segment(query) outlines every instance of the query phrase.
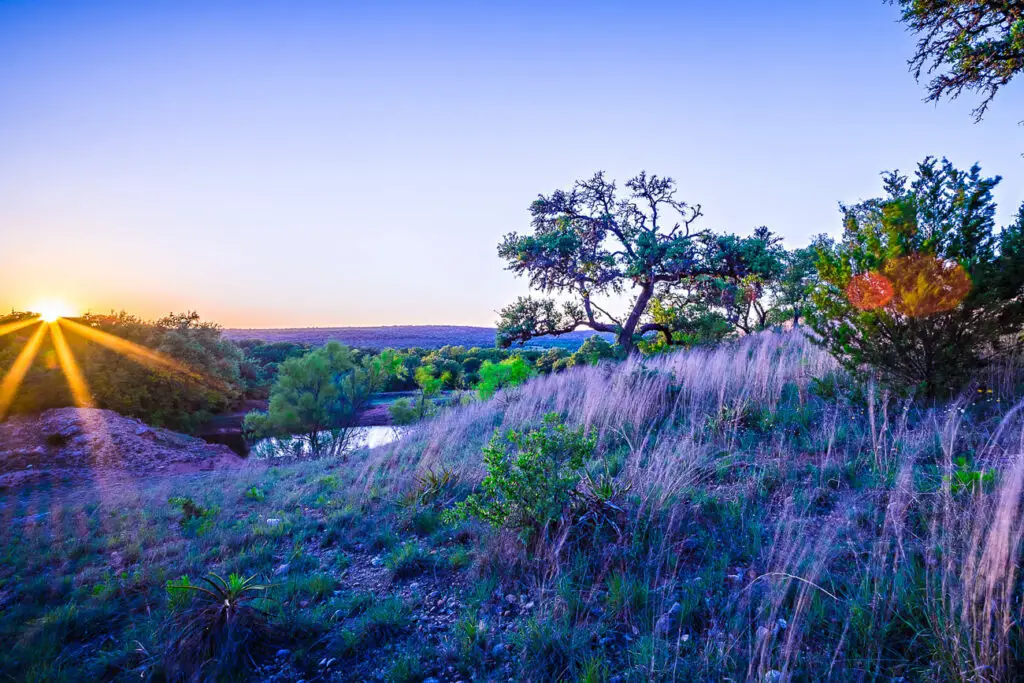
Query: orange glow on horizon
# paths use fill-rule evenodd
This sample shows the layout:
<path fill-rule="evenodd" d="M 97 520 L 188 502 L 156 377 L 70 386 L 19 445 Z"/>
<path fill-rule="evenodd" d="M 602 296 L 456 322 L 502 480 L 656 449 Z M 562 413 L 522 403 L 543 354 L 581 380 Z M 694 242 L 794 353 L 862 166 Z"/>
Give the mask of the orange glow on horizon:
<path fill-rule="evenodd" d="M 40 323 L 39 327 L 19 354 L 0 384 L 0 420 L 6 418 L 9 409 L 24 378 L 37 354 L 47 330 L 47 326 Z M 32 322 L 39 323 L 38 319 Z"/>
<path fill-rule="evenodd" d="M 36 313 L 43 322 L 50 323 L 56 322 L 60 318 L 72 316 L 74 313 L 69 305 L 59 300 L 51 299 L 38 302 L 29 309 Z"/>

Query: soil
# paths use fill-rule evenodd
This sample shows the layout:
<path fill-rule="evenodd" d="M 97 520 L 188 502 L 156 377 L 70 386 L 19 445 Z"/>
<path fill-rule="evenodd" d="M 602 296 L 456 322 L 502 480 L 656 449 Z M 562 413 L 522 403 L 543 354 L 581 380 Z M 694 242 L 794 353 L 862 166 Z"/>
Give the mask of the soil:
<path fill-rule="evenodd" d="M 121 416 L 113 411 L 84 408 L 61 408 L 31 416 L 25 415 L 15 416 L 0 424 L 0 489 L 17 487 L 29 482 L 49 478 L 69 480 L 95 478 L 97 474 L 126 475 L 181 474 L 219 469 L 243 467 L 246 462 L 225 445 L 211 444 L 197 438 L 149 426 L 138 420 Z"/>

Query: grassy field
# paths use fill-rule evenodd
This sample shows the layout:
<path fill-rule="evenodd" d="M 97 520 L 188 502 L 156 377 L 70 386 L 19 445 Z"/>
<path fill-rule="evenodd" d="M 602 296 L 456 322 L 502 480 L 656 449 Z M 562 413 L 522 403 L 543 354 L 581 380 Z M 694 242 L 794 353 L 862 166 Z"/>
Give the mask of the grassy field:
<path fill-rule="evenodd" d="M 0 513 L 9 536 L 0 551 L 0 641 L 0 676 L 16 680 L 390 680 L 644 681 L 649 680 L 1013 680 L 1023 675 L 1021 547 L 1024 462 L 1015 370 L 995 370 L 959 401 L 934 406 L 895 397 L 848 379 L 824 353 L 795 334 L 762 334 L 725 347 L 594 367 L 539 378 L 491 400 L 448 410 L 392 445 L 338 461 L 303 462 L 244 472 L 102 483 L 74 489 L 24 489 L 0 493 Z M 531 427 L 550 413 L 595 431 L 599 441 L 590 474 L 607 485 L 606 507 L 569 510 L 527 546 L 515 534 L 473 521 L 445 524 L 442 513 L 477 487 L 485 473 L 480 452 L 496 430 Z M 200 592 L 179 587 L 209 574 L 255 576 L 261 590 L 234 582 L 234 626 L 202 629 L 215 610 Z"/>

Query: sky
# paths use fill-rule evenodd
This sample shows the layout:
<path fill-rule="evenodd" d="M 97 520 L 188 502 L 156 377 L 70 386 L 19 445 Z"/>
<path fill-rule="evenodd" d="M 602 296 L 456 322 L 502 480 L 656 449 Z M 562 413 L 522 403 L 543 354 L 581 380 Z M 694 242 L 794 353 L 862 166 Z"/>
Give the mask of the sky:
<path fill-rule="evenodd" d="M 973 97 L 933 105 L 905 67 L 915 41 L 896 20 L 899 10 L 878 0 L 603 2 L 417 3 L 283 2 L 77 2 L 0 0 L 0 311 L 29 309 L 47 299 L 66 303 L 71 312 L 125 310 L 149 318 L 189 309 L 231 328 L 411 324 L 493 325 L 499 309 L 528 288 L 505 269 L 495 250 L 504 233 L 529 230 L 530 201 L 601 170 L 621 182 L 643 169 L 677 179 L 680 199 L 703 205 L 703 227 L 742 234 L 765 224 L 794 247 L 841 228 L 838 205 L 880 195 L 882 170 L 911 168 L 927 155 L 946 156 L 961 167 L 980 161 L 984 172 L 1005 177 L 996 194 L 1005 225 L 1024 199 L 1024 78 L 999 93 L 981 124 L 972 123 Z"/>

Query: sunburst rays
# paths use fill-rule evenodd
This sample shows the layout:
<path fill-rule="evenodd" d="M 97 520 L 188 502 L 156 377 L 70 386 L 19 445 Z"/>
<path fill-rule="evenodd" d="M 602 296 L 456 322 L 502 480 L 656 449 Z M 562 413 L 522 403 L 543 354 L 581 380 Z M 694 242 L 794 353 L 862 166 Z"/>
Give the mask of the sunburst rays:
<path fill-rule="evenodd" d="M 167 370 L 201 382 L 208 380 L 179 362 L 164 355 L 142 346 L 102 331 L 62 317 L 58 324 L 67 326 L 69 330 L 81 336 L 118 353 L 136 362 L 154 369 Z"/>
<path fill-rule="evenodd" d="M 50 320 L 46 317 L 38 315 L 21 321 L 0 325 L 0 337 L 37 325 L 38 329 L 34 331 L 0 382 L 0 422 L 6 418 L 21 386 L 38 353 L 47 334 L 51 339 L 59 366 L 69 386 L 74 404 L 80 408 L 95 407 L 95 401 L 84 375 L 65 336 L 63 328 L 87 340 L 105 347 L 135 362 L 154 370 L 164 371 L 208 385 L 218 384 L 170 357 L 153 350 L 67 318 L 60 317 Z"/>
<path fill-rule="evenodd" d="M 47 330 L 46 326 L 37 319 L 32 323 L 39 324 L 39 328 L 35 331 L 17 357 L 9 370 L 0 383 L 0 420 L 5 419 L 12 403 L 23 380 L 37 354 Z"/>
<path fill-rule="evenodd" d="M 85 379 L 71 350 L 65 338 L 59 321 L 47 323 L 61 369 L 68 383 L 74 401 L 77 407 L 94 407 L 92 396 Z"/>

